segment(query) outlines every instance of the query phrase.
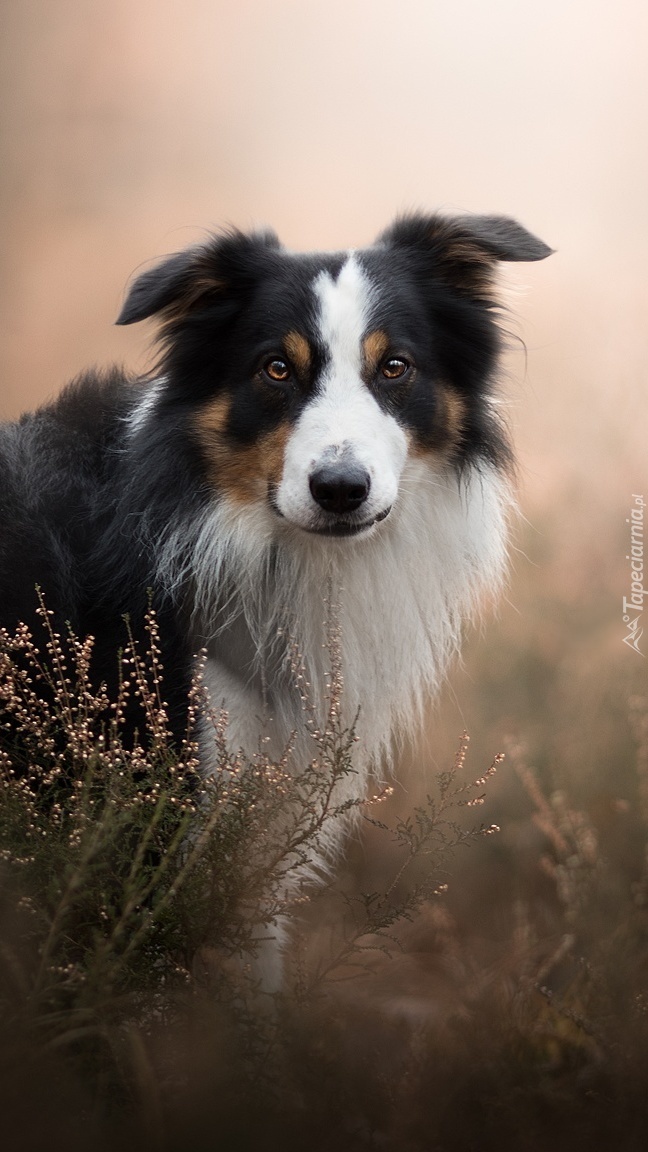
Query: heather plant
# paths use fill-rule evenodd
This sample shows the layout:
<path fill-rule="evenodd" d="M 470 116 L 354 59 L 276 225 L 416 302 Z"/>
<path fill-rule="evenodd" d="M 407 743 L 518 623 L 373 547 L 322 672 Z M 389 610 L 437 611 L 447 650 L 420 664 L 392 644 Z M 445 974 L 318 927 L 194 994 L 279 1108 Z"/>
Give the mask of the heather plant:
<path fill-rule="evenodd" d="M 349 773 L 353 734 L 341 731 L 337 682 L 332 682 L 328 722 L 323 732 L 314 731 L 314 759 L 296 778 L 288 770 L 289 748 L 276 764 L 261 749 L 249 760 L 226 749 L 226 715 L 211 713 L 197 673 L 189 699 L 187 732 L 179 747 L 174 746 L 163 696 L 163 675 L 155 614 L 147 613 L 148 651 L 141 653 L 132 639 L 120 657 L 119 691 L 115 700 L 91 679 L 92 639 L 54 632 L 50 612 L 41 599 L 39 612 L 47 640 L 40 650 L 26 626 L 0 636 L 0 697 L 4 738 L 0 762 L 0 850 L 7 891 L 25 928 L 19 937 L 32 945 L 28 967 L 4 951 L 9 1005 L 16 1000 L 12 977 L 19 973 L 20 1002 L 39 1018 L 59 1024 L 66 1011 L 76 1033 L 123 995 L 193 980 L 198 951 L 214 945 L 223 956 L 255 954 L 255 934 L 285 910 L 286 881 L 316 848 L 324 824 L 342 814 L 333 799 L 336 785 Z M 199 772 L 197 729 L 198 718 L 211 726 L 218 768 L 206 779 Z M 125 722 L 130 701 L 139 701 L 145 730 L 132 741 Z"/>
<path fill-rule="evenodd" d="M 390 830 L 371 814 L 392 790 L 383 786 L 370 797 L 348 795 L 356 734 L 342 722 L 343 685 L 335 607 L 330 605 L 327 644 L 330 660 L 325 724 L 318 723 L 299 650 L 291 646 L 292 678 L 303 704 L 303 721 L 313 740 L 313 758 L 296 772 L 289 745 L 278 761 L 265 754 L 263 741 L 251 758 L 227 748 L 227 714 L 214 711 L 202 688 L 200 660 L 189 698 L 186 735 L 174 745 L 166 707 L 157 620 L 153 611 L 147 613 L 148 650 L 141 651 L 132 636 L 120 657 L 116 698 L 91 679 L 93 640 L 55 630 L 53 615 L 41 598 L 38 612 L 45 640 L 38 646 L 26 625 L 0 635 L 0 703 L 2 714 L 0 837 L 4 912 L 0 1000 L 5 1022 L 28 1023 L 43 1043 L 80 1050 L 87 1068 L 96 1069 L 96 1050 L 112 1051 L 119 1030 L 177 1018 L 179 995 L 207 991 L 212 1003 L 222 1002 L 239 1020 L 259 1018 L 267 1041 L 268 1016 L 256 1011 L 260 994 L 254 961 L 259 949 L 286 914 L 312 898 L 312 878 L 322 882 L 325 832 L 353 810 L 393 837 L 399 853 L 395 874 L 384 892 L 357 897 L 346 895 L 334 954 L 309 960 L 308 971 L 299 948 L 292 992 L 304 998 L 333 973 L 364 962 L 366 953 L 394 946 L 393 927 L 442 890 L 437 873 L 443 855 L 489 827 L 467 832 L 451 818 L 452 809 L 481 803 L 480 790 L 496 767 L 469 787 L 459 780 L 467 745 L 465 741 L 451 771 L 439 777 L 440 794 Z M 198 725 L 213 740 L 216 768 L 208 777 L 199 772 Z M 127 722 L 136 703 L 142 730 L 133 736 Z"/>
<path fill-rule="evenodd" d="M 464 731 L 451 767 L 435 774 L 435 788 L 412 811 L 390 823 L 378 819 L 372 808 L 392 794 L 392 786 L 372 796 L 362 815 L 363 822 L 383 834 L 383 850 L 387 849 L 392 871 L 382 876 L 381 890 L 357 891 L 329 886 L 328 897 L 338 897 L 334 915 L 329 912 L 329 942 L 325 952 L 320 948 L 308 974 L 300 966 L 301 952 L 295 951 L 300 995 L 310 996 L 328 981 L 350 979 L 355 972 L 371 971 L 376 952 L 388 957 L 403 950 L 398 930 L 404 923 L 413 922 L 420 911 L 448 891 L 447 877 L 451 859 L 458 849 L 471 846 L 481 838 L 500 832 L 496 824 L 466 824 L 463 813 L 480 807 L 485 801 L 485 789 L 504 759 L 504 753 L 497 754 L 483 775 L 466 779 L 465 769 L 470 737 Z"/>
<path fill-rule="evenodd" d="M 512 840 L 505 811 L 496 824 L 473 821 L 485 800 L 498 811 L 489 789 L 503 756 L 475 779 L 467 773 L 468 738 L 464 733 L 454 763 L 431 779 L 429 795 L 409 812 L 379 783 L 370 797 L 352 796 L 355 730 L 344 725 L 339 635 L 332 606 L 327 637 L 330 665 L 325 723 L 318 722 L 298 648 L 291 647 L 292 675 L 314 751 L 311 761 L 295 770 L 290 748 L 273 760 L 262 742 L 254 755 L 233 754 L 227 744 L 227 716 L 209 705 L 198 672 L 189 697 L 186 735 L 172 741 L 155 614 L 148 615 L 148 643 L 140 650 L 132 638 L 121 655 L 117 696 L 92 681 L 92 639 L 59 632 L 41 602 L 42 643 L 23 626 L 0 636 L 0 1033 L 1 1135 L 21 1148 L 208 1150 L 218 1137 L 227 1148 L 333 1149 L 450 1150 L 519 1148 L 521 1131 L 529 1148 L 644 1147 L 648 1116 L 640 1071 L 648 1057 L 648 807 L 648 701 L 632 697 L 629 718 L 636 745 L 636 797 L 603 796 L 598 808 L 574 804 L 566 787 L 530 767 L 521 744 L 510 741 L 505 796 L 518 789 L 526 814 Z M 292 926 L 285 986 L 271 1002 L 256 982 L 256 953 L 288 915 Z M 365 839 L 380 866 L 365 879 L 358 850 L 338 872 L 325 870 L 329 829 L 355 817 L 356 847 Z M 199 770 L 197 726 L 211 734 L 216 770 L 206 779 Z M 135 704 L 144 719 L 134 739 L 126 722 Z"/>
<path fill-rule="evenodd" d="M 586 1047 L 599 1062 L 645 1041 L 646 961 L 648 954 L 647 884 L 648 834 L 648 809 L 646 805 L 646 770 L 648 763 L 648 700 L 634 695 L 629 700 L 629 721 L 636 740 L 636 806 L 633 812 L 627 802 L 604 796 L 605 809 L 598 828 L 592 814 L 575 807 L 563 789 L 542 790 L 536 773 L 527 765 L 523 747 L 511 743 L 509 758 L 532 803 L 533 821 L 544 837 L 544 849 L 537 863 L 553 887 L 554 901 L 551 918 L 541 937 L 531 915 L 526 920 L 527 936 L 520 974 L 523 986 L 542 997 L 550 1007 L 554 1022 L 569 1021 L 571 1040 Z M 626 844 L 620 845 L 617 836 L 624 835 Z"/>

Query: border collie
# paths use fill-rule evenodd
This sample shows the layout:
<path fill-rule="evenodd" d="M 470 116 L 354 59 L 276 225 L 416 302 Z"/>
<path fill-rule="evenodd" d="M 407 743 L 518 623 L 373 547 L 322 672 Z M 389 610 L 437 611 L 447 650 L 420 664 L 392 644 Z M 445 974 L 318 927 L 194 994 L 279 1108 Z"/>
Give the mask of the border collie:
<path fill-rule="evenodd" d="M 161 352 L 155 373 L 136 381 L 117 371 L 81 375 L 55 402 L 0 429 L 0 625 L 37 624 L 35 585 L 40 585 L 59 625 L 68 620 L 79 635 L 95 635 L 95 676 L 114 681 L 117 649 L 125 643 L 123 614 L 128 612 L 136 636 L 141 634 L 150 589 L 160 623 L 167 698 L 176 733 L 182 733 L 195 652 L 207 648 L 206 682 L 214 707 L 226 707 L 230 745 L 255 753 L 261 734 L 278 756 L 297 730 L 293 756 L 313 754 L 303 729 L 302 704 L 288 670 L 288 637 L 295 638 L 317 706 L 325 704 L 326 653 L 323 647 L 326 588 L 338 598 L 346 711 L 359 717 L 356 789 L 389 758 L 394 738 L 415 729 L 424 700 L 436 691 L 467 620 L 482 596 L 498 590 L 505 562 L 511 452 L 493 395 L 501 343 L 495 277 L 497 261 L 539 261 L 552 250 L 508 217 L 414 215 L 398 219 L 370 248 L 334 253 L 297 254 L 283 248 L 273 233 L 226 233 L 166 259 L 134 281 L 117 323 L 124 324 L 159 317 Z M 204 767 L 210 768 L 210 740 L 204 736 Z"/>

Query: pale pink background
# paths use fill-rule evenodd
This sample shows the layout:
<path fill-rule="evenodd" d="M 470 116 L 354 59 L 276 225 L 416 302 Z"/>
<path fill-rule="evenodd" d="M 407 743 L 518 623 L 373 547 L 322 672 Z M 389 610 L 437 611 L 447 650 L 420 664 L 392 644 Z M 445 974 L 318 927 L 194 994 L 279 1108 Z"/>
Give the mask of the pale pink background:
<path fill-rule="evenodd" d="M 207 225 L 271 223 L 291 247 L 337 247 L 367 243 L 401 208 L 447 208 L 512 213 L 559 251 L 549 262 L 516 270 L 525 294 L 515 302 L 530 355 L 513 363 L 517 384 L 509 390 L 529 498 L 553 498 L 574 473 L 591 485 L 593 502 L 645 482 L 646 433 L 648 204 L 647 10 L 640 0 L 530 0 L 441 0 L 183 0 L 24 0 L 3 4 L 2 291 L 0 300 L 3 415 L 12 415 L 55 392 L 66 378 L 89 363 L 145 364 L 146 332 L 111 328 L 128 277 L 142 262 L 193 241 Z"/>

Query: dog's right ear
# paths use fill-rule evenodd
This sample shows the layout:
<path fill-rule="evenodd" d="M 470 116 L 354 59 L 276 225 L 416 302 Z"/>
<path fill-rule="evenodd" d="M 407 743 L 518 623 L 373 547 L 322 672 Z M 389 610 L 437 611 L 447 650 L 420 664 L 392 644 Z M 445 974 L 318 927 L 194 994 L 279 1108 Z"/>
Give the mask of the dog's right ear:
<path fill-rule="evenodd" d="M 177 303 L 186 296 L 192 279 L 191 273 L 197 251 L 192 249 L 175 254 L 137 278 L 131 287 L 116 322 L 119 325 L 126 325 L 143 320 Z"/>
<path fill-rule="evenodd" d="M 248 234 L 234 230 L 214 237 L 209 242 L 172 255 L 138 277 L 131 286 L 116 323 L 121 326 L 134 323 L 162 312 L 165 320 L 172 322 L 188 314 L 197 303 L 207 296 L 219 297 L 223 300 L 241 290 L 254 279 L 263 255 L 280 247 L 278 238 L 271 231 Z"/>

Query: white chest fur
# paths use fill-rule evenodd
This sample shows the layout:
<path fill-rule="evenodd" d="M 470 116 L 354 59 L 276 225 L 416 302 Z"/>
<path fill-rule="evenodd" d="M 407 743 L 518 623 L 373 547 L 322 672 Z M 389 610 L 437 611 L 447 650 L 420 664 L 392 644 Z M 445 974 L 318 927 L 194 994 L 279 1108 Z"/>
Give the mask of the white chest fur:
<path fill-rule="evenodd" d="M 261 736 L 269 736 L 272 753 L 279 755 L 292 734 L 296 733 L 295 755 L 313 753 L 305 732 L 301 696 L 287 674 L 281 655 L 291 637 L 303 660 L 316 713 L 324 711 L 329 657 L 325 644 L 327 599 L 332 596 L 340 625 L 344 714 L 350 724 L 358 713 L 358 770 L 361 776 L 391 757 L 394 741 L 416 729 L 425 700 L 436 693 L 459 642 L 463 623 L 474 616 L 483 594 L 497 592 L 504 573 L 507 513 L 511 503 L 507 485 L 494 470 L 484 467 L 459 481 L 452 472 L 436 472 L 426 462 L 412 461 L 406 467 L 399 500 L 389 519 L 368 538 L 357 541 L 315 539 L 293 529 L 271 549 L 267 528 L 258 541 L 260 524 L 240 513 L 235 524 L 221 513 L 219 525 L 212 523 L 211 547 L 202 535 L 201 573 L 228 578 L 232 594 L 212 626 L 213 650 L 204 678 L 214 707 L 228 710 L 230 746 L 254 754 Z M 231 650 L 218 655 L 219 631 L 227 644 L 227 621 L 242 616 L 252 648 L 241 659 Z M 199 597 L 203 618 L 214 600 L 203 585 Z"/>

